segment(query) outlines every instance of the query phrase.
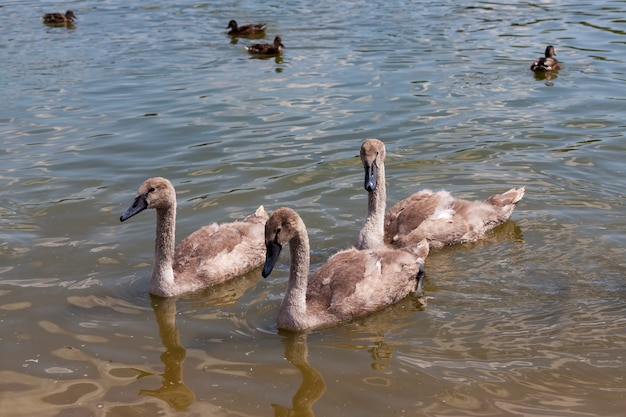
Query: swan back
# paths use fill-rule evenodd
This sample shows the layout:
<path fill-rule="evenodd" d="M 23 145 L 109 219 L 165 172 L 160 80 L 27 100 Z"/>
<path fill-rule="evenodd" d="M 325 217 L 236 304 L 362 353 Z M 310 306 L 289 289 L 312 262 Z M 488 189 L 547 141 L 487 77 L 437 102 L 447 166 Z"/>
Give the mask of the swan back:
<path fill-rule="evenodd" d="M 428 241 L 424 241 L 405 249 L 382 248 L 375 250 L 358 250 L 353 248 L 338 252 L 308 278 L 309 262 L 310 264 L 308 237 L 304 223 L 300 217 L 293 209 L 281 208 L 272 213 L 266 225 L 265 234 L 267 253 L 262 276 L 267 277 L 271 272 L 284 245 L 290 244 L 291 260 L 289 283 L 278 315 L 278 327 L 287 330 L 302 330 L 333 325 L 372 313 L 398 301 L 417 289 L 422 290 L 423 266 L 429 250 Z"/>
<path fill-rule="evenodd" d="M 454 198 L 448 191 L 433 192 L 429 190 L 423 190 L 414 194 L 398 203 L 387 212 L 385 218 L 385 241 L 396 247 L 401 247 L 412 244 L 425 238 L 429 240 L 431 247 L 437 247 L 475 241 L 483 238 L 486 232 L 503 223 L 509 219 L 518 203 L 522 198 L 525 192 L 525 187 L 511 189 L 504 193 L 494 195 L 483 201 L 478 200 L 472 201 Z"/>
<path fill-rule="evenodd" d="M 250 271 L 262 265 L 265 258 L 264 233 L 264 226 L 269 216 L 261 205 L 255 212 L 242 220 L 228 223 L 207 225 L 197 230 L 184 239 L 176 246 L 173 267 L 175 276 L 182 277 L 192 275 L 203 283 L 203 287 L 215 285 Z"/>

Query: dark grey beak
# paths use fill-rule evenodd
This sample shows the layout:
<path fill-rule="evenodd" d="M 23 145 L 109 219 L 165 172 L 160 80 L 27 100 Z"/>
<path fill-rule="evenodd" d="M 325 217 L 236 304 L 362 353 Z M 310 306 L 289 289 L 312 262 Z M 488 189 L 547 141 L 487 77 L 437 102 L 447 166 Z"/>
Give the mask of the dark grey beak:
<path fill-rule="evenodd" d="M 417 293 L 420 295 L 424 294 L 423 286 L 425 277 L 425 272 L 423 263 L 419 263 L 419 271 L 417 277 L 418 282 L 417 289 Z"/>
<path fill-rule="evenodd" d="M 266 260 L 262 270 L 262 274 L 263 278 L 267 278 L 272 271 L 278 259 L 280 253 L 282 249 L 282 245 L 278 243 L 273 242 L 271 243 L 266 243 Z"/>
<path fill-rule="evenodd" d="M 132 205 L 124 212 L 120 218 L 121 223 L 122 222 L 148 208 L 148 204 L 144 195 L 138 195 L 135 199 Z"/>
<path fill-rule="evenodd" d="M 377 185 L 376 170 L 377 166 L 375 161 L 371 164 L 365 168 L 365 175 L 364 188 L 369 192 L 375 191 Z"/>

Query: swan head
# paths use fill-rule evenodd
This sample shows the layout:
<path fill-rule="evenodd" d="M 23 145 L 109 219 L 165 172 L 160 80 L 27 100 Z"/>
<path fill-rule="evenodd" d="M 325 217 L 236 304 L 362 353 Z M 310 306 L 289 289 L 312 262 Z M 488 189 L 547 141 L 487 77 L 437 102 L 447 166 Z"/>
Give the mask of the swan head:
<path fill-rule="evenodd" d="M 270 275 L 277 261 L 282 248 L 298 235 L 302 230 L 306 230 L 304 225 L 298 214 L 294 210 L 284 207 L 275 210 L 269 218 L 265 225 L 266 260 L 262 270 L 262 276 L 265 278 Z"/>
<path fill-rule="evenodd" d="M 370 193 L 376 189 L 377 181 L 377 170 L 380 164 L 382 164 L 386 155 L 386 151 L 383 142 L 377 139 L 366 139 L 361 146 L 360 152 L 360 156 L 365 172 L 364 188 Z"/>
<path fill-rule="evenodd" d="M 161 177 L 155 177 L 146 180 L 139 188 L 133 203 L 120 217 L 120 221 L 122 222 L 146 209 L 161 209 L 166 210 L 176 206 L 176 196 L 174 188 L 170 181 Z"/>

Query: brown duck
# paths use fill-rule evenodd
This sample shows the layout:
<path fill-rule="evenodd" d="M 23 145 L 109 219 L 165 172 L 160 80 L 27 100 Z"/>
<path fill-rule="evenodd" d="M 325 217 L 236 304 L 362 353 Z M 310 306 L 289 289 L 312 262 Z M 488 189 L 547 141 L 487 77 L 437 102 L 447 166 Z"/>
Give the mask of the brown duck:
<path fill-rule="evenodd" d="M 552 45 L 546 47 L 545 53 L 545 57 L 541 57 L 536 59 L 531 66 L 530 69 L 534 71 L 551 71 L 558 70 L 560 67 L 558 60 L 553 57 L 557 55 L 555 49 Z"/>
<path fill-rule="evenodd" d="M 246 46 L 247 51 L 253 54 L 260 55 L 277 55 L 281 54 L 283 47 L 282 40 L 280 36 L 276 36 L 274 40 L 273 44 L 269 44 L 265 43 L 261 44 L 255 44 Z"/>
<path fill-rule="evenodd" d="M 242 26 L 238 26 L 236 20 L 231 20 L 226 28 L 227 29 L 231 29 L 227 34 L 233 36 L 246 35 L 250 35 L 259 34 L 264 32 L 267 26 L 266 24 L 247 24 Z"/>
<path fill-rule="evenodd" d="M 51 13 L 45 14 L 42 18 L 43 22 L 47 24 L 58 25 L 68 24 L 72 24 L 77 17 L 72 10 L 67 10 L 65 14 L 61 13 Z"/>

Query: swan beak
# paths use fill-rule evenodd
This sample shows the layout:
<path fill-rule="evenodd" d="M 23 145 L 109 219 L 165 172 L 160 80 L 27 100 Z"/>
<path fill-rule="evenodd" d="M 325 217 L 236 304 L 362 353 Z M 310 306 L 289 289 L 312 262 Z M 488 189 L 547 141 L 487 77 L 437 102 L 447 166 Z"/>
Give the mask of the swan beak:
<path fill-rule="evenodd" d="M 419 295 L 423 295 L 424 291 L 423 287 L 425 276 L 424 264 L 420 262 L 419 267 L 419 271 L 417 277 L 418 282 L 417 287 L 417 292 Z"/>
<path fill-rule="evenodd" d="M 122 222 L 148 208 L 148 204 L 144 195 L 138 195 L 135 199 L 132 205 L 124 212 L 120 218 L 121 223 Z"/>
<path fill-rule="evenodd" d="M 371 192 L 375 190 L 377 181 L 376 174 L 376 169 L 377 167 L 376 162 L 374 162 L 368 166 L 365 170 L 365 175 L 364 188 L 369 192 Z"/>
<path fill-rule="evenodd" d="M 263 278 L 267 278 L 272 271 L 278 259 L 280 253 L 282 249 L 282 245 L 278 243 L 274 242 L 269 242 L 271 243 L 266 243 L 266 260 L 262 270 L 262 274 Z"/>

